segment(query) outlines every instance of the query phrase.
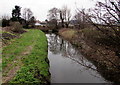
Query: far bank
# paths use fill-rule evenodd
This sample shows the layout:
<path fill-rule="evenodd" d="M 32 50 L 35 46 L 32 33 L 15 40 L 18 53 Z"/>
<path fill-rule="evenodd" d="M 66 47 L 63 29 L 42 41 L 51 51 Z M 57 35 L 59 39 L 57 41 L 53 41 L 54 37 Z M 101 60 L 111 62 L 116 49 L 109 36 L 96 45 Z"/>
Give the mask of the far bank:
<path fill-rule="evenodd" d="M 119 57 L 115 54 L 114 50 L 112 50 L 112 48 L 108 46 L 101 43 L 100 41 L 105 41 L 101 39 L 105 37 L 97 31 L 90 29 L 85 29 L 79 30 L 75 29 L 63 28 L 64 29 L 60 29 L 58 34 L 62 37 L 67 40 L 73 44 L 78 48 L 79 48 L 80 52 L 84 55 L 86 56 L 86 58 L 94 63 L 100 73 L 104 77 L 108 80 L 112 82 L 118 82 L 116 83 L 120 82 L 119 75 L 120 77 L 120 71 L 119 69 L 120 61 Z"/>

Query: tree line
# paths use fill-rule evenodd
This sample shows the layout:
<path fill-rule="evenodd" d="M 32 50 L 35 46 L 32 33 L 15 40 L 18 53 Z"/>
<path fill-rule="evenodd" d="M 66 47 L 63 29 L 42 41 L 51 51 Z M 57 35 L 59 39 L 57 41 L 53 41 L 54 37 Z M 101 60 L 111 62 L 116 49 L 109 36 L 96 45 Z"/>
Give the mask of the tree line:
<path fill-rule="evenodd" d="M 71 13 L 71 12 L 69 8 L 66 6 L 63 7 L 59 9 L 55 7 L 49 10 L 48 13 L 48 23 L 53 27 L 57 29 L 58 28 L 70 28 L 69 24 L 70 26 L 71 22 L 74 26 L 74 28 L 81 29 L 88 28 L 86 29 L 91 29 L 96 28 L 94 29 L 98 31 L 102 34 L 106 36 L 107 36 L 107 42 L 112 43 L 109 45 L 112 45 L 115 49 L 116 55 L 119 55 L 120 57 L 119 45 L 120 47 L 120 0 L 104 0 L 102 1 L 97 1 L 97 2 L 94 8 L 88 8 L 90 9 L 81 8 L 83 9 L 76 8 L 76 13 L 72 18 Z"/>
<path fill-rule="evenodd" d="M 116 26 L 114 25 L 118 26 L 120 23 L 120 0 L 104 0 L 104 2 L 98 1 L 95 6 L 94 8 L 88 8 L 90 9 L 81 8 L 83 9 L 76 8 L 75 12 L 76 10 L 76 12 L 72 18 L 71 10 L 66 6 L 61 7 L 63 8 L 58 8 L 54 7 L 49 10 L 48 13 L 48 19 L 47 21 L 52 24 L 52 22 L 56 25 L 58 25 L 60 22 L 62 28 L 63 27 L 67 27 L 67 29 L 69 25 L 72 20 L 76 21 L 74 23 L 79 25 L 79 28 L 85 28 L 84 26 L 88 23 L 93 25 L 93 23 L 98 25 L 98 24 L 110 26 Z"/>
<path fill-rule="evenodd" d="M 11 24 L 11 23 L 15 22 L 19 22 L 24 28 L 27 28 L 34 27 L 35 21 L 36 20 L 33 14 L 33 13 L 30 8 L 24 8 L 23 13 L 22 15 L 21 13 L 21 9 L 22 7 L 16 5 L 14 9 L 13 8 L 11 15 L 13 16 L 11 17 L 10 17 L 6 15 L 2 16 L 2 27 L 10 26 Z"/>
<path fill-rule="evenodd" d="M 64 27 L 68 28 L 70 22 L 71 16 L 71 10 L 66 6 L 64 6 L 60 9 L 59 9 L 55 7 L 53 7 L 53 8 L 49 10 L 48 16 L 48 20 L 47 21 L 52 27 L 57 28 L 59 27 L 57 26 L 60 26 L 64 28 Z"/>

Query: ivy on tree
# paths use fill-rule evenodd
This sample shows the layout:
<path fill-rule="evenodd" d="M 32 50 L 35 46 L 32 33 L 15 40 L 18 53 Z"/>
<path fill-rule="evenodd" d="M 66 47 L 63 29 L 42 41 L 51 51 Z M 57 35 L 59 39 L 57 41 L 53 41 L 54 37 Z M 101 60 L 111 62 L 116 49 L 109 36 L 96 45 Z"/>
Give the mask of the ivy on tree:
<path fill-rule="evenodd" d="M 16 8 L 12 10 L 12 16 L 11 20 L 14 21 L 20 21 L 21 17 L 20 18 L 21 12 L 20 14 L 21 8 L 21 7 L 16 5 L 15 7 Z"/>

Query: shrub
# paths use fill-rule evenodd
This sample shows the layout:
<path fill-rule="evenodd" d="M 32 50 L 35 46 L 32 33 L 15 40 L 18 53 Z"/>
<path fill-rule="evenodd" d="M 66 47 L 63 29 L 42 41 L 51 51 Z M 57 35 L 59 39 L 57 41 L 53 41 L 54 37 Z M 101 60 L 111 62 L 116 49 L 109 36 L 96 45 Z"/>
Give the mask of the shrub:
<path fill-rule="evenodd" d="M 9 25 L 10 20 L 4 19 L 2 19 L 2 27 L 10 26 Z"/>
<path fill-rule="evenodd" d="M 22 27 L 22 25 L 18 22 L 11 22 L 10 24 L 12 27 L 12 31 L 17 32 L 19 32 L 23 30 Z"/>

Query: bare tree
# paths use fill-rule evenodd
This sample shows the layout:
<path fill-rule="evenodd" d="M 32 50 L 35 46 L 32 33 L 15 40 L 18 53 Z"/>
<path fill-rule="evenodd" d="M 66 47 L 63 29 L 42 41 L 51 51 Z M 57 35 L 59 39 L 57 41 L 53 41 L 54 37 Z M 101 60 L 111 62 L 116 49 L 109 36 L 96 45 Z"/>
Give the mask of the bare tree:
<path fill-rule="evenodd" d="M 58 14 L 59 16 L 58 12 L 59 10 L 58 9 L 54 7 L 54 8 L 51 9 L 47 12 L 49 12 L 48 16 L 49 20 L 49 26 L 53 28 L 58 28 L 58 16 L 59 18 Z"/>
<path fill-rule="evenodd" d="M 63 11 L 60 10 L 59 12 L 60 14 L 60 18 L 62 27 L 64 28 L 64 15 Z"/>
<path fill-rule="evenodd" d="M 2 19 L 10 20 L 10 16 L 8 15 L 4 15 L 3 14 Z"/>
<path fill-rule="evenodd" d="M 70 9 L 67 8 L 67 6 L 64 6 L 60 9 L 59 9 L 55 7 L 51 9 L 47 12 L 49 12 L 48 17 L 50 22 L 51 21 L 50 23 L 54 22 L 54 26 L 55 24 L 57 29 L 58 25 L 60 25 L 64 28 L 66 24 L 67 29 L 68 28 L 70 21 L 71 17 L 71 13 Z"/>
<path fill-rule="evenodd" d="M 102 10 L 106 12 L 104 13 L 100 16 L 96 13 L 98 15 L 96 17 L 104 23 L 102 24 L 104 24 L 108 27 L 104 30 L 106 30 L 105 32 L 102 27 L 98 27 L 97 25 L 98 30 L 99 29 L 111 39 L 114 43 L 115 44 L 117 45 L 114 45 L 116 49 L 115 48 L 116 52 L 116 55 L 120 56 L 120 52 L 118 47 L 120 46 L 120 8 L 119 10 L 120 6 L 120 3 L 119 5 L 120 1 L 120 0 L 105 0 L 105 3 L 99 2 L 97 4 L 98 7 L 101 7 Z"/>
<path fill-rule="evenodd" d="M 120 0 L 104 0 L 104 2 L 97 2 L 96 6 L 97 7 L 90 12 L 91 13 L 82 12 L 82 10 L 80 10 L 78 11 L 86 16 L 87 15 L 89 16 L 86 18 L 88 22 L 89 22 L 94 26 L 98 29 L 97 30 L 104 34 L 106 37 L 107 35 L 107 40 L 110 40 L 108 41 L 111 47 L 112 46 L 113 46 L 117 56 L 120 56 L 119 45 L 120 47 L 120 8 L 119 10 L 120 6 L 118 3 L 120 3 Z"/>
<path fill-rule="evenodd" d="M 68 29 L 68 27 L 70 22 L 71 14 L 70 8 L 69 10 L 67 6 L 63 6 L 60 10 L 59 8 L 60 18 L 63 29 L 65 26 L 64 26 L 65 24 Z"/>
<path fill-rule="evenodd" d="M 54 8 L 56 7 L 53 8 L 49 10 L 49 15 L 48 13 L 49 20 L 56 19 L 57 21 L 58 17 L 58 8 Z"/>
<path fill-rule="evenodd" d="M 27 20 L 27 8 L 24 8 L 23 11 L 23 16 L 22 14 L 23 19 Z"/>
<path fill-rule="evenodd" d="M 119 15 L 120 11 L 119 7 L 118 2 L 117 0 L 111 0 L 113 1 L 109 0 L 105 0 L 104 4 L 103 2 L 97 2 L 96 6 L 97 6 L 95 10 L 94 11 L 94 18 L 95 18 L 99 21 L 96 23 L 99 23 L 103 25 L 106 25 L 104 26 L 99 26 L 95 25 L 95 24 L 93 25 L 97 27 L 97 29 L 98 29 L 103 33 L 107 35 L 108 37 L 114 41 L 116 45 L 120 45 L 120 43 L 119 44 L 118 39 L 120 41 L 120 26 L 119 28 L 120 22 L 120 13 Z M 114 35 L 117 39 L 113 38 L 113 34 Z M 99 8 L 101 8 L 101 12 L 99 12 Z M 93 22 L 92 19 L 91 21 Z"/>
<path fill-rule="evenodd" d="M 81 9 L 81 11 L 76 12 L 76 15 L 74 17 L 76 21 L 75 26 L 77 26 L 78 29 L 82 29 L 87 28 L 87 27 L 89 23 L 87 20 L 88 16 L 87 12 L 86 14 L 84 14 L 85 10 L 86 9 Z"/>
<path fill-rule="evenodd" d="M 33 16 L 33 12 L 30 10 L 32 9 L 26 8 L 23 10 L 23 18 L 27 21 L 29 21 L 32 17 Z"/>
<path fill-rule="evenodd" d="M 22 16 L 25 21 L 25 27 L 29 28 L 28 27 L 28 25 L 32 24 L 31 23 L 31 20 L 33 20 L 34 17 L 34 20 L 35 20 L 34 16 L 33 15 L 33 13 L 30 8 L 25 8 L 23 11 L 23 15 Z M 34 24 L 34 23 L 33 22 L 33 24 Z"/>
<path fill-rule="evenodd" d="M 65 12 L 64 10 L 65 13 L 66 11 L 65 16 L 66 28 L 68 28 L 70 22 L 71 16 L 71 10 L 67 8 L 69 7 L 65 6 L 64 8 Z"/>

